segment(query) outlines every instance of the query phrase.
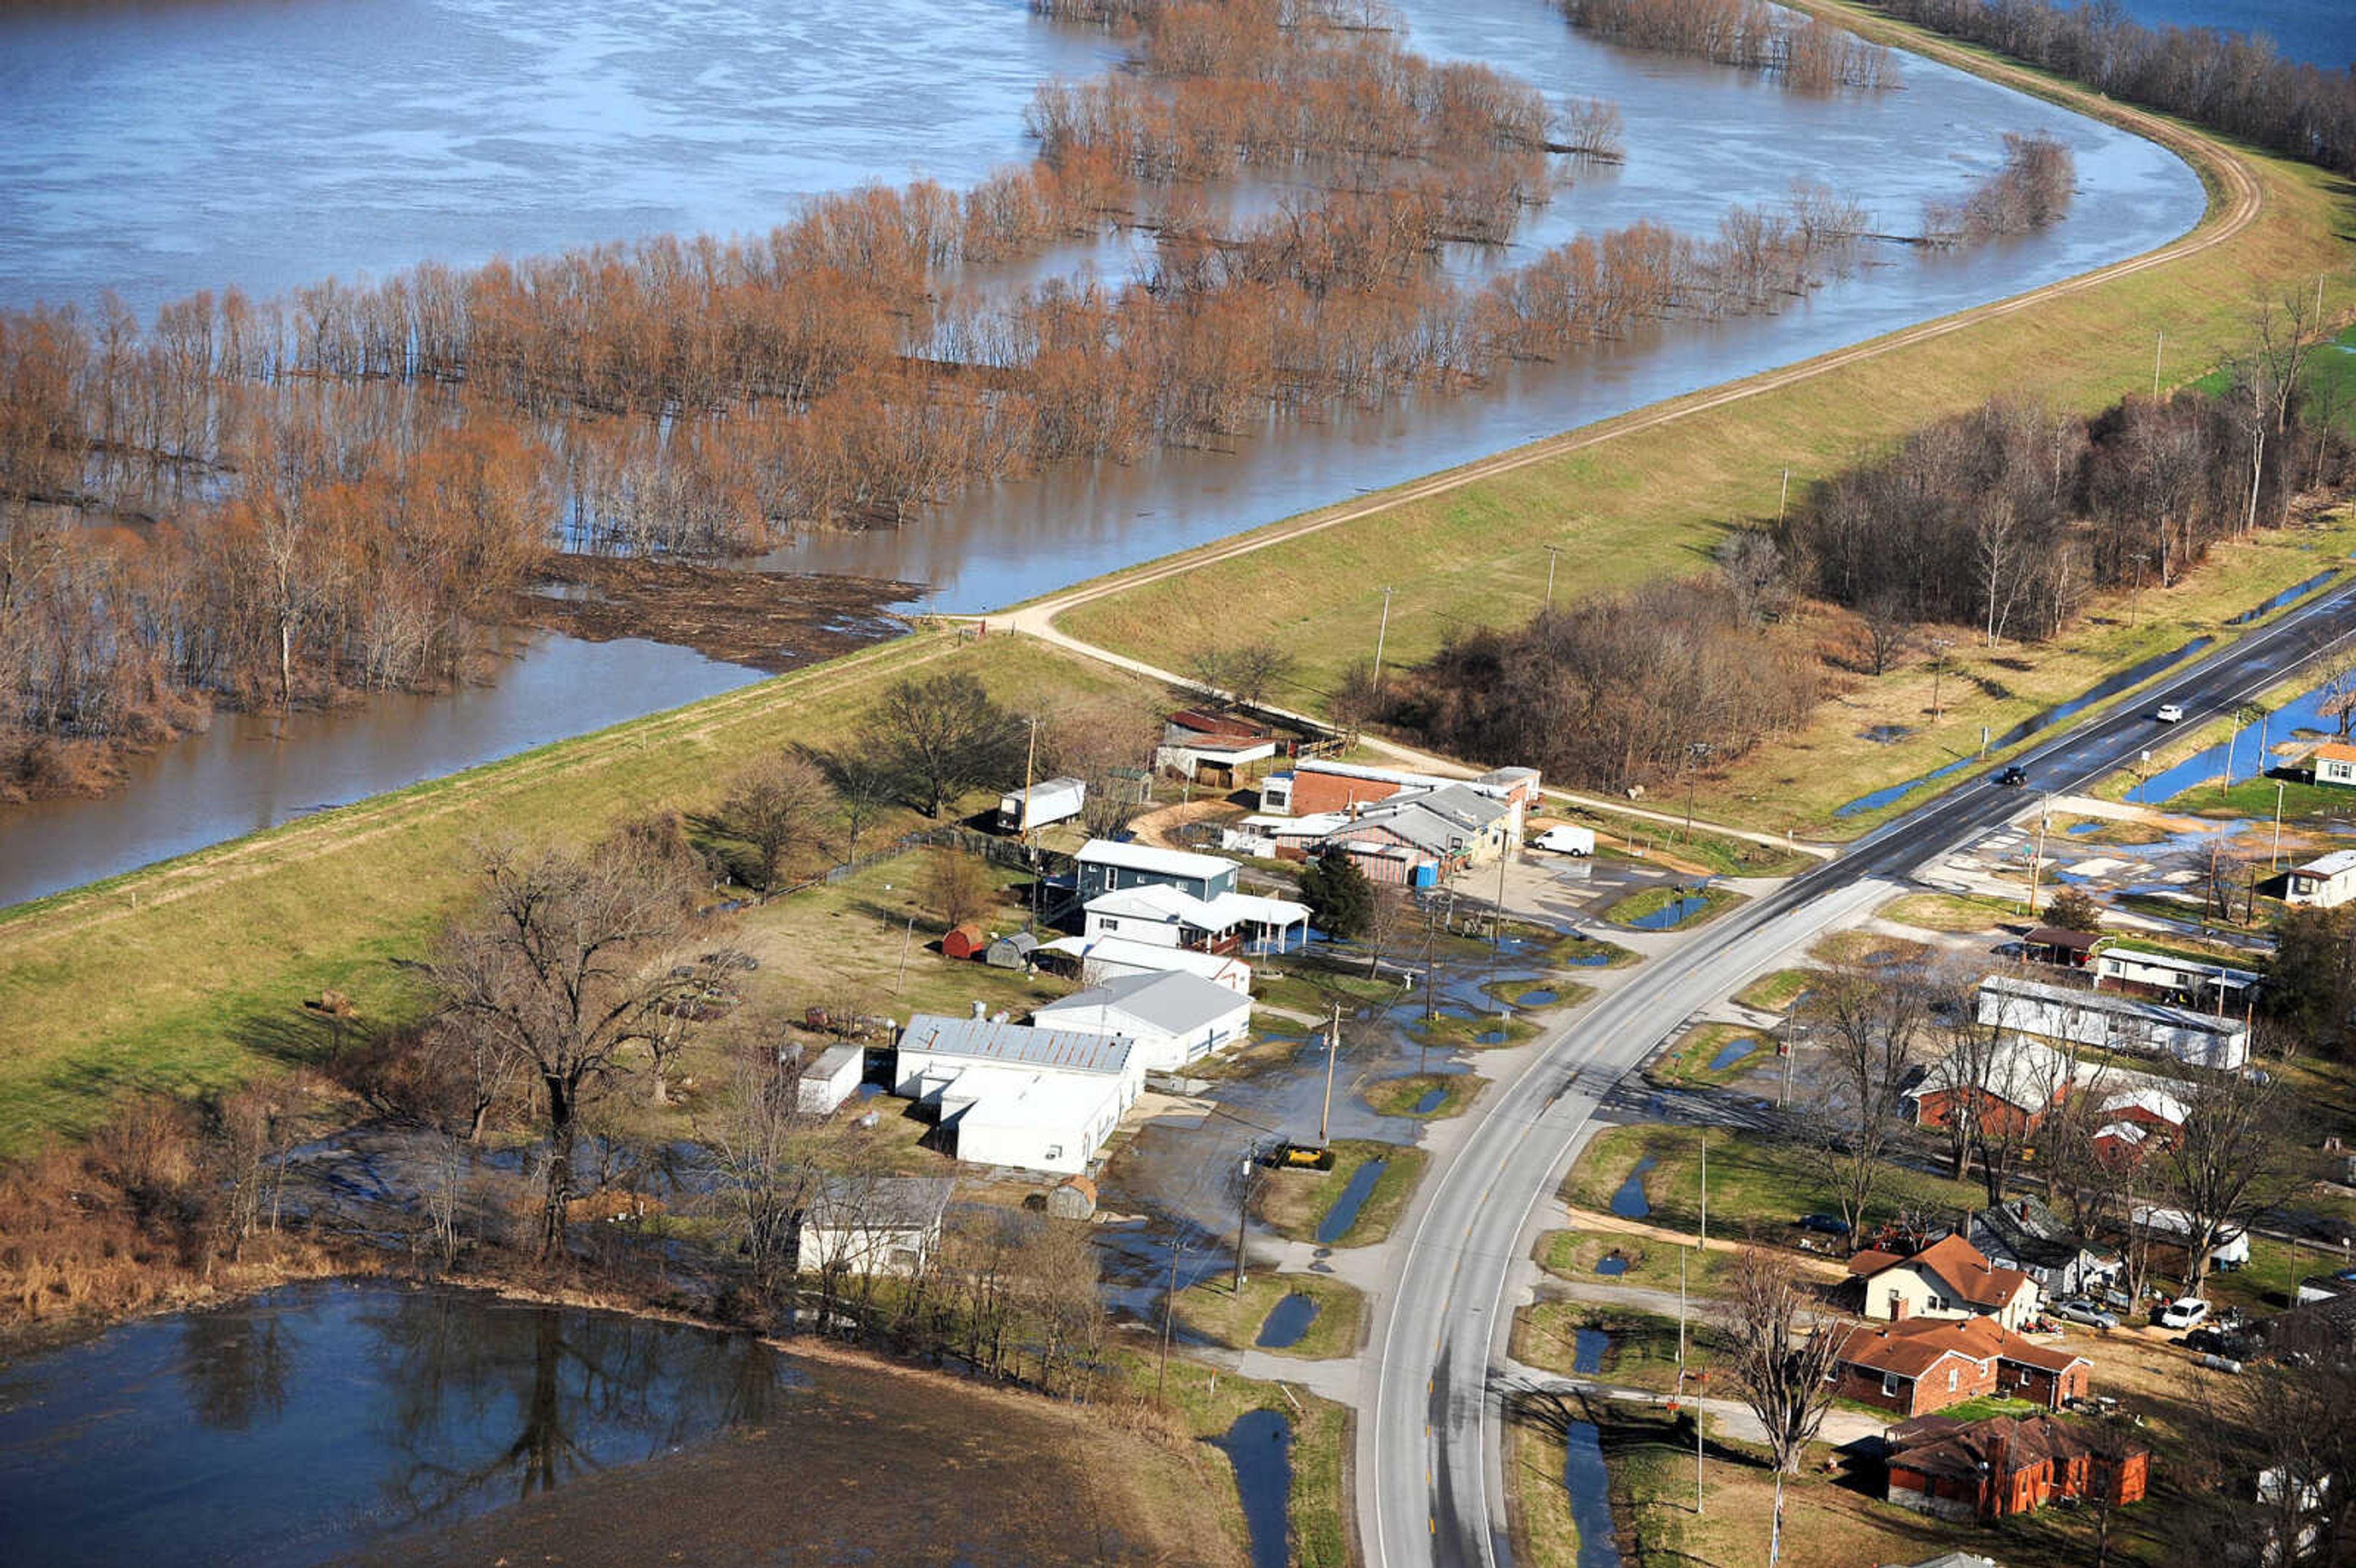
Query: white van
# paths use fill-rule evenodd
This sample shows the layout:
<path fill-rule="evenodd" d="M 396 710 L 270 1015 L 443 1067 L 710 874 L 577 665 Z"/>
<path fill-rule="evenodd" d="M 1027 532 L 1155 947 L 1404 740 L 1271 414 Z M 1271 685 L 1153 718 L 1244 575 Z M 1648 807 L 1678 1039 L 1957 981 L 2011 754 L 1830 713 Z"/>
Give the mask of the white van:
<path fill-rule="evenodd" d="M 1588 857 L 1593 854 L 1597 843 L 1593 829 L 1569 825 L 1557 825 L 1537 835 L 1530 843 L 1536 848 L 1575 857 Z"/>

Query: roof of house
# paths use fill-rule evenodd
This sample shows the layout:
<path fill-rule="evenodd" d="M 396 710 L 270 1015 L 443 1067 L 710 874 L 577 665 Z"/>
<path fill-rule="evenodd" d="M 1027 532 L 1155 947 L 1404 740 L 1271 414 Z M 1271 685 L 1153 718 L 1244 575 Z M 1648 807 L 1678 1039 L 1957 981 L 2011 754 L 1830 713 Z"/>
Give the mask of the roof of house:
<path fill-rule="evenodd" d="M 1921 1317 L 1890 1323 L 1870 1323 L 1853 1326 L 1843 1342 L 1839 1359 L 1845 1364 L 1909 1378 L 1918 1377 L 1951 1354 L 1980 1361 L 1997 1359 L 2058 1373 L 2087 1360 L 2061 1348 L 2036 1344 L 1983 1316 L 1955 1319 Z"/>
<path fill-rule="evenodd" d="M 2356 746 L 2335 741 L 2327 741 L 2316 746 L 2311 753 L 2313 757 L 2346 762 L 2356 763 Z"/>
<path fill-rule="evenodd" d="M 1043 950 L 1076 958 L 1083 963 L 1099 959 L 1107 964 L 1157 972 L 1184 972 L 1210 978 L 1221 976 L 1240 976 L 1248 985 L 1251 969 L 1241 958 L 1106 935 L 1094 937 L 1068 936 L 1047 943 Z"/>
<path fill-rule="evenodd" d="M 2190 1114 L 2189 1108 L 2179 1098 L 2165 1090 L 2152 1086 L 2137 1086 L 2104 1098 L 2100 1109 L 2106 1115 L 2130 1110 L 2139 1110 L 2157 1119 L 2179 1127 L 2184 1125 Z"/>
<path fill-rule="evenodd" d="M 2002 975 L 1990 975 L 1980 983 L 1979 993 L 2052 1004 L 2125 1018 L 2170 1029 L 2222 1035 L 2245 1034 L 2245 1025 L 2211 1015 L 2114 992 L 2091 990 L 2022 979 Z"/>
<path fill-rule="evenodd" d="M 1089 840 L 1077 853 L 1075 859 L 1083 864 L 1097 864 L 1192 879 L 1206 879 L 1231 873 L 1236 868 L 1236 862 L 1220 857 L 1161 848 L 1141 844 L 1098 838 Z"/>
<path fill-rule="evenodd" d="M 1890 1429 L 1888 1462 L 1925 1475 L 1975 1480 L 1987 1472 L 2012 1473 L 2048 1461 L 2098 1456 L 2119 1457 L 2150 1449 L 2126 1434 L 2104 1425 L 2069 1421 L 2045 1412 L 2025 1417 L 1993 1416 L 1970 1423 L 1935 1414 L 1917 1418 Z"/>
<path fill-rule="evenodd" d="M 2356 849 L 2340 849 L 2332 851 L 2293 869 L 2294 873 L 2324 877 L 2337 877 L 2356 869 Z"/>
<path fill-rule="evenodd" d="M 1473 781 L 1477 784 L 1512 785 L 1539 776 L 1537 769 L 1526 766 L 1505 766 L 1492 770 Z"/>
<path fill-rule="evenodd" d="M 1035 1008 L 1033 1018 L 1042 1028 L 1054 1028 L 1070 1017 L 1092 1017 L 1112 1024 L 1130 1023 L 1170 1035 L 1189 1034 L 1229 1018 L 1239 1009 L 1249 1009 L 1249 998 L 1228 987 L 1188 972 L 1175 971 L 1126 976 L 1103 983 Z"/>
<path fill-rule="evenodd" d="M 2023 939 L 2026 945 L 2062 948 L 2075 951 L 2091 951 L 2101 939 L 2099 934 L 2051 925 L 2040 925 L 2029 932 Z"/>
<path fill-rule="evenodd" d="M 1087 913 L 1172 922 L 1190 922 L 1201 926 L 1210 906 L 1182 890 L 1167 884 L 1148 884 L 1105 893 L 1088 901 L 1085 906 Z"/>
<path fill-rule="evenodd" d="M 1068 1072 L 1116 1075 L 1128 1072 L 1131 1042 L 1121 1037 L 1019 1026 L 989 1019 L 961 1019 L 920 1014 L 912 1016 L 900 1039 L 900 1049 L 985 1061 L 1054 1069 Z"/>
<path fill-rule="evenodd" d="M 1935 1275 L 1963 1300 L 1976 1307 L 1998 1309 L 2013 1301 L 2023 1286 L 2033 1284 L 2027 1275 L 2018 1270 L 1997 1267 L 1964 1237 L 1952 1232 L 1912 1256 L 1900 1258 L 1887 1254 L 1861 1253 L 1858 1258 L 1888 1256 L 1889 1261 L 1862 1271 L 1856 1257 L 1850 1261 L 1851 1275 L 1869 1280 L 1905 1266 Z"/>
<path fill-rule="evenodd" d="M 2096 962 L 2107 969 L 2131 966 L 2166 970 L 2200 978 L 2201 985 L 2212 985 L 2221 976 L 2236 987 L 2255 984 L 2264 978 L 2256 971 L 2236 968 L 2206 957 L 2160 949 L 2131 939 L 2108 936 Z"/>
<path fill-rule="evenodd" d="M 2130 1146 L 2138 1146 L 2151 1135 L 2151 1128 L 2146 1124 L 2131 1122 L 2108 1122 L 2099 1126 L 2093 1135 L 2094 1141 L 2112 1140 Z"/>
<path fill-rule="evenodd" d="M 811 1204 L 810 1221 L 827 1229 L 860 1227 L 927 1228 L 940 1221 L 955 1185 L 948 1178 L 876 1176 L 822 1179 Z"/>
<path fill-rule="evenodd" d="M 1914 1564 L 1887 1564 L 1883 1568 L 2000 1568 L 1993 1558 L 1961 1551 L 1949 1551 Z"/>
<path fill-rule="evenodd" d="M 1269 739 L 1272 732 L 1266 727 L 1235 716 L 1210 712 L 1199 709 L 1181 709 L 1167 715 L 1167 724 L 1194 733 L 1239 739 Z"/>
<path fill-rule="evenodd" d="M 2038 1266 L 2069 1265 L 2090 1249 L 2054 1211 L 2038 1199 L 2024 1197 L 1985 1208 L 1970 1217 L 1974 1232 L 1984 1230 L 1993 1236 L 2002 1254 Z"/>
<path fill-rule="evenodd" d="M 859 1044 L 844 1042 L 830 1046 L 803 1069 L 807 1076 L 821 1079 L 830 1079 L 851 1062 L 857 1061 L 863 1067 L 866 1048 Z"/>
<path fill-rule="evenodd" d="M 1344 763 L 1324 758 L 1303 758 L 1295 764 L 1295 773 L 1311 773 L 1372 782 L 1387 783 L 1404 787 L 1436 787 L 1449 781 L 1432 775 L 1402 770 Z"/>

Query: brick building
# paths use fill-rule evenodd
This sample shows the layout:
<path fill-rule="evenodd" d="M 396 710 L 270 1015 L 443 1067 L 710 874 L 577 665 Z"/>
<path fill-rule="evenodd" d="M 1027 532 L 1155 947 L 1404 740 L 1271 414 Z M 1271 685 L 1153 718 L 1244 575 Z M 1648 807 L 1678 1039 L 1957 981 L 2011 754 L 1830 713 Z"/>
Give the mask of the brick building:
<path fill-rule="evenodd" d="M 1839 1353 L 1837 1375 L 1840 1395 L 1905 1416 L 1926 1415 L 1970 1398 L 1997 1394 L 2029 1400 L 2051 1409 L 2088 1392 L 2090 1362 L 2063 1347 L 2036 1344 L 1984 1317 L 1959 1320 L 1920 1318 L 1899 1323 L 1859 1325 L 1850 1329 Z"/>
<path fill-rule="evenodd" d="M 2126 1505 L 2144 1499 L 2149 1480 L 2150 1449 L 2129 1435 L 2104 1425 L 2041 1414 L 2026 1418 L 1996 1417 L 1966 1424 L 1934 1415 L 1904 1424 L 1889 1434 L 1887 1500 L 1943 1518 L 1987 1521 L 2038 1510 L 2057 1499 Z"/>

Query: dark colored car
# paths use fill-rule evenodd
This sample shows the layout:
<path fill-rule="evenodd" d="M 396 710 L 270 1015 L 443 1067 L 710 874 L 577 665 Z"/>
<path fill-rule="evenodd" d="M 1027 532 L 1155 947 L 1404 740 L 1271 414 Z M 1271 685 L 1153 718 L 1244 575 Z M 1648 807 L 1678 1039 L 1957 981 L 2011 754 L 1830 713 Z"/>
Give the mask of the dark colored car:
<path fill-rule="evenodd" d="M 1996 774 L 1994 781 L 1998 785 L 2008 787 L 2021 787 L 2028 784 L 2028 774 L 2022 766 L 2015 764 L 2007 766 Z"/>
<path fill-rule="evenodd" d="M 1804 1216 L 1797 1222 L 1799 1229 L 1823 1234 L 1846 1237 L 1850 1232 L 1850 1225 L 1837 1216 L 1817 1212 Z"/>

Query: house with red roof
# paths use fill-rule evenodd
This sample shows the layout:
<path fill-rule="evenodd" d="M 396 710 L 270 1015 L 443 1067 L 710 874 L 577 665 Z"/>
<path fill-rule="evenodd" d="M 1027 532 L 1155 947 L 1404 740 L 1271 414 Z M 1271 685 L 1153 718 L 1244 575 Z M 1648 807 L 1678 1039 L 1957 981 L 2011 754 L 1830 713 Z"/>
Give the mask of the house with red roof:
<path fill-rule="evenodd" d="M 1971 1398 L 1997 1395 L 2022 1398 L 2056 1410 L 2066 1400 L 2086 1396 L 2092 1363 L 2063 1346 L 2038 1344 L 1985 1317 L 1958 1320 L 1919 1318 L 1901 1322 L 1858 1325 L 1848 1330 L 1840 1350 L 1837 1373 L 1839 1395 L 1910 1417 L 1928 1414 Z"/>
<path fill-rule="evenodd" d="M 1951 1520 L 1988 1521 L 2037 1510 L 2055 1501 L 2126 1505 L 2141 1500 L 2147 1491 L 2151 1450 L 2129 1433 L 2106 1424 L 2041 1414 L 2024 1418 L 1997 1417 L 1967 1423 L 1933 1414 L 1892 1428 L 1886 1439 L 1887 1500 L 1901 1506 Z"/>

